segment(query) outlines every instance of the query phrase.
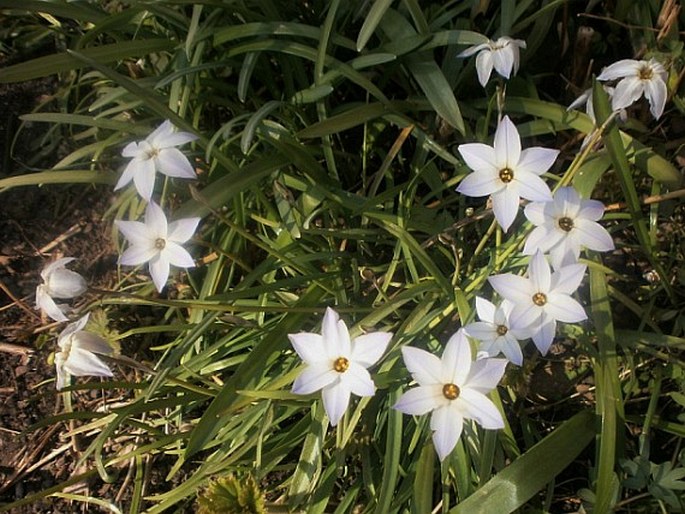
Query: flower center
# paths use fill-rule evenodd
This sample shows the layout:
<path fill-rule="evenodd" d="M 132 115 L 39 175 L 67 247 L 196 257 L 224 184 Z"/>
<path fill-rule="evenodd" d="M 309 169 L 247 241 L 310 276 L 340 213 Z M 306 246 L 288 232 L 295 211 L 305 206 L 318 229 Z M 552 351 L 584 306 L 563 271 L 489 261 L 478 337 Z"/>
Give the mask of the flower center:
<path fill-rule="evenodd" d="M 534 304 L 541 307 L 545 305 L 547 302 L 547 298 L 545 294 L 541 292 L 537 292 L 532 296 L 532 300 Z"/>
<path fill-rule="evenodd" d="M 163 238 L 157 238 L 155 241 L 155 248 L 159 250 L 163 250 L 165 248 L 166 244 L 166 240 Z"/>
<path fill-rule="evenodd" d="M 568 217 L 561 217 L 558 221 L 558 225 L 563 231 L 570 232 L 574 227 L 574 223 L 572 219 Z"/>
<path fill-rule="evenodd" d="M 512 181 L 514 178 L 514 174 L 512 169 L 511 171 L 511 169 L 507 167 L 502 169 L 499 172 L 499 176 L 500 180 L 504 183 L 508 183 Z"/>
<path fill-rule="evenodd" d="M 148 150 L 147 150 L 145 156 L 146 154 L 147 159 L 153 159 L 158 156 L 160 152 L 159 149 L 155 148 L 156 147 L 152 147 Z"/>
<path fill-rule="evenodd" d="M 641 66 L 638 72 L 639 79 L 647 81 L 652 80 L 653 76 L 653 71 L 651 67 L 647 65 L 642 65 L 644 66 Z"/>
<path fill-rule="evenodd" d="M 452 383 L 448 383 L 443 386 L 442 391 L 445 398 L 449 400 L 454 400 L 458 398 L 460 394 L 460 390 L 458 386 Z"/>
<path fill-rule="evenodd" d="M 347 371 L 349 367 L 349 363 L 350 364 L 348 359 L 344 357 L 339 357 L 334 361 L 333 366 L 334 370 L 339 373 L 343 373 Z"/>
<path fill-rule="evenodd" d="M 498 336 L 504 336 L 508 332 L 508 328 L 506 326 L 502 325 L 498 325 L 496 329 L 496 334 L 497 332 Z"/>

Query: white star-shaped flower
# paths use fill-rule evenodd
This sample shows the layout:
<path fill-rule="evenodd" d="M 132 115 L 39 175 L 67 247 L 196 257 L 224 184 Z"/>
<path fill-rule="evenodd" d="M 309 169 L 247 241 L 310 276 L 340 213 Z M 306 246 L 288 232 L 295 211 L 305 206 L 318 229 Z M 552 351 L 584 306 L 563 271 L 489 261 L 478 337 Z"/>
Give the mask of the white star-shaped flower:
<path fill-rule="evenodd" d="M 517 73 L 519 66 L 519 48 L 526 48 L 526 43 L 522 40 L 516 40 L 509 37 L 503 36 L 494 41 L 491 40 L 486 43 L 473 46 L 460 53 L 458 57 L 468 57 L 477 53 L 476 62 L 476 68 L 480 84 L 485 87 L 490 77 L 493 68 L 504 78 L 509 79 L 511 75 Z"/>
<path fill-rule="evenodd" d="M 516 217 L 521 197 L 533 201 L 552 201 L 552 195 L 550 189 L 540 176 L 550 168 L 559 154 L 559 150 L 534 147 L 522 150 L 519 133 L 507 115 L 498 124 L 494 138 L 493 147 L 480 143 L 461 144 L 457 149 L 467 165 L 473 172 L 465 177 L 456 190 L 466 196 L 479 197 L 491 195 L 495 217 L 503 230 L 507 231 Z"/>
<path fill-rule="evenodd" d="M 588 319 L 585 310 L 571 295 L 578 289 L 587 267 L 581 264 L 574 264 L 562 267 L 552 273 L 542 253 L 538 250 L 531 259 L 528 269 L 528 278 L 509 273 L 492 276 L 487 279 L 494 289 L 505 299 L 515 304 L 511 314 L 512 323 L 516 326 L 530 326 L 533 331 L 532 339 L 543 356 L 547 353 L 556 333 L 556 321 L 573 323 Z"/>
<path fill-rule="evenodd" d="M 504 427 L 502 415 L 494 404 L 486 395 L 497 386 L 504 373 L 507 361 L 503 359 L 484 358 L 474 361 L 469 343 L 461 329 L 448 340 L 441 358 L 421 349 L 408 346 L 401 347 L 404 363 L 419 386 L 406 391 L 393 407 L 406 414 L 421 415 L 432 412 L 430 423 L 434 445 L 440 460 L 444 460 L 454 448 L 462 432 L 464 419 L 473 419 L 485 429 L 500 429 Z"/>
<path fill-rule="evenodd" d="M 648 61 L 640 60 L 625 59 L 612 64 L 604 69 L 597 79 L 601 81 L 608 81 L 620 79 L 616 85 L 612 100 L 612 109 L 617 110 L 627 107 L 644 95 L 650 106 L 650 111 L 656 120 L 661 117 L 664 109 L 668 94 L 666 83 L 667 73 L 662 64 L 652 58 Z"/>
<path fill-rule="evenodd" d="M 89 315 L 87 314 L 79 320 L 66 326 L 59 336 L 58 343 L 60 350 L 55 355 L 55 362 L 57 377 L 56 386 L 59 391 L 68 384 L 68 376 L 98 376 L 111 377 L 112 373 L 109 367 L 97 355 L 111 355 L 113 350 L 106 340 L 96 334 L 83 330 L 87 323 Z"/>
<path fill-rule="evenodd" d="M 574 187 L 562 187 L 555 193 L 553 202 L 534 202 L 527 205 L 524 210 L 525 215 L 536 227 L 527 238 L 523 252 L 529 256 L 539 250 L 545 253 L 549 252 L 554 269 L 576 263 L 582 246 L 595 251 L 610 251 L 614 249 L 614 244 L 610 234 L 597 222 L 604 214 L 604 204 L 595 200 L 582 200 Z"/>
<path fill-rule="evenodd" d="M 75 260 L 75 258 L 66 257 L 57 260 L 47 265 L 41 272 L 43 283 L 36 287 L 36 307 L 52 319 L 56 321 L 67 321 L 68 319 L 64 313 L 65 305 L 57 304 L 53 298 L 69 299 L 80 295 L 87 290 L 87 285 L 85 279 L 79 274 L 73 271 L 66 269 L 65 265 Z"/>
<path fill-rule="evenodd" d="M 167 219 L 162 209 L 155 202 L 150 202 L 146 209 L 144 222 L 115 220 L 118 230 L 129 240 L 130 245 L 119 258 L 119 264 L 136 266 L 149 261 L 149 272 L 157 289 L 160 293 L 165 286 L 170 270 L 170 265 L 183 268 L 195 267 L 195 264 L 191 256 L 181 245 L 189 240 L 193 235 L 200 221 L 200 217 L 186 218 L 167 223 Z"/>
<path fill-rule="evenodd" d="M 187 178 L 191 179 L 195 178 L 196 174 L 191 164 L 185 155 L 176 147 L 198 139 L 196 135 L 186 132 L 176 132 L 171 122 L 166 120 L 143 141 L 129 143 L 122 151 L 122 156 L 131 158 L 114 189 L 119 190 L 133 180 L 136 188 L 141 197 L 149 201 L 152 195 L 157 171 L 170 177 Z"/>
<path fill-rule="evenodd" d="M 380 359 L 392 337 L 392 332 L 375 332 L 362 335 L 351 340 L 347 326 L 333 309 L 327 308 L 322 324 L 321 335 L 313 333 L 288 334 L 288 337 L 295 350 L 306 365 L 305 369 L 300 373 L 294 382 L 292 393 L 305 395 L 321 390 L 324 408 L 333 426 L 337 425 L 349 405 L 350 393 L 359 396 L 373 396 L 375 392 L 375 385 L 367 369 Z"/>
<path fill-rule="evenodd" d="M 519 341 L 531 338 L 532 332 L 529 327 L 520 327 L 512 325 L 510 318 L 514 305 L 505 299 L 499 307 L 484 298 L 476 297 L 476 309 L 480 321 L 472 322 L 463 327 L 468 336 L 480 341 L 479 351 L 484 352 L 489 356 L 496 356 L 501 353 L 505 355 L 508 360 L 514 364 L 521 366 L 523 362 L 523 356 Z"/>

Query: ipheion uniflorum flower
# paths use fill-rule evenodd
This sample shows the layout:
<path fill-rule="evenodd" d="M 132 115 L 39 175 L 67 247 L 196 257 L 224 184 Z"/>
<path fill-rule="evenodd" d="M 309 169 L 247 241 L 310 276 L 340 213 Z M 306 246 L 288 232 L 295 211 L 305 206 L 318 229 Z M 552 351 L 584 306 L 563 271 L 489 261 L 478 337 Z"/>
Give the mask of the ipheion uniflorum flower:
<path fill-rule="evenodd" d="M 352 339 L 346 325 L 332 308 L 327 308 L 322 323 L 321 334 L 309 333 L 288 334 L 288 337 L 293 347 L 306 366 L 296 379 L 292 389 L 293 393 L 305 395 L 321 390 L 324 408 L 333 426 L 337 425 L 348 407 L 351 393 L 357 396 L 373 396 L 375 392 L 375 385 L 367 369 L 380 359 L 392 337 L 392 332 L 371 332 Z"/>

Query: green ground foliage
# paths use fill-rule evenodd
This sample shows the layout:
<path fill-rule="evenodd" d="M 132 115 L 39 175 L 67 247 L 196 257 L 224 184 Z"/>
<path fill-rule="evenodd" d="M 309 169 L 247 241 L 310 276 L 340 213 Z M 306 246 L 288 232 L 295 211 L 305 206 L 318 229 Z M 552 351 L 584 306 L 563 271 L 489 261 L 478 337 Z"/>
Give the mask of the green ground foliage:
<path fill-rule="evenodd" d="M 682 512 L 685 469 L 684 285 L 685 231 L 681 184 L 685 108 L 682 83 L 684 15 L 673 2 L 530 0 L 420 2 L 416 0 L 339 1 L 233 0 L 86 1 L 0 0 L 0 50 L 11 64 L 0 70 L 0 83 L 15 83 L 55 75 L 55 89 L 34 111 L 22 114 L 19 131 L 40 123 L 45 130 L 26 169 L 1 170 L 0 193 L 3 200 L 19 187 L 59 184 L 115 184 L 127 160 L 120 153 L 128 142 L 142 140 L 165 119 L 199 139 L 183 148 L 198 173 L 193 181 L 158 176 L 155 197 L 171 219 L 201 216 L 200 227 L 188 246 L 198 265 L 184 273 L 174 270 L 165 291 L 158 294 L 144 267 L 121 267 L 117 289 L 96 293 L 85 310 L 99 310 L 99 322 L 122 347 L 112 380 L 76 380 L 63 394 L 101 388 L 114 405 L 104 411 L 69 410 L 44 422 L 89 436 L 79 457 L 86 474 L 2 508 L 10 509 L 56 493 L 96 472 L 106 482 L 131 469 L 131 497 L 119 506 L 110 498 L 94 498 L 110 512 L 190 512 L 199 503 L 201 512 L 234 512 L 210 507 L 248 495 L 255 508 L 236 512 L 380 513 L 631 512 Z M 468 422 L 454 452 L 441 464 L 433 448 L 428 416 L 408 416 L 390 408 L 411 383 L 399 351 L 406 344 L 440 354 L 449 336 L 475 318 L 475 296 L 493 297 L 487 278 L 496 273 L 524 273 L 529 259 L 520 252 L 532 226 L 521 213 L 506 234 L 498 226 L 485 199 L 462 196 L 454 190 L 470 171 L 456 149 L 461 143 L 491 142 L 500 115 L 513 119 L 525 145 L 559 149 L 561 153 L 544 178 L 553 190 L 568 185 L 608 206 L 603 222 L 617 244 L 615 252 L 583 254 L 589 271 L 575 296 L 588 313 L 588 322 L 560 325 L 552 351 L 543 357 L 528 341 L 523 367 L 509 365 L 502 384 L 489 396 L 505 416 L 504 430 L 487 430 Z M 385 354 L 370 371 L 378 388 L 374 397 L 354 398 L 340 424 L 331 427 L 318 393 L 301 397 L 290 390 L 303 365 L 287 339 L 288 333 L 317 332 L 326 306 L 334 307 L 355 336 L 375 329 L 395 334 Z M 656 59 L 667 68 L 669 98 L 663 116 L 655 122 L 644 97 L 629 109 L 627 121 L 612 114 L 607 97 L 594 79 L 603 67 L 622 59 Z M 477 82 L 475 57 L 457 58 L 467 48 L 504 35 L 526 41 L 518 74 L 507 81 L 495 73 L 484 88 Z M 117 192 L 108 218 L 140 220 L 146 205 L 131 186 Z M 586 112 L 566 107 L 593 83 L 598 131 Z M 169 487 L 150 495 L 147 484 L 150 467 L 164 461 Z M 124 250 L 124 241 L 112 224 L 112 239 Z M 76 504 L 95 499 L 62 494 Z M 10 144 L 3 162 L 12 163 Z"/>

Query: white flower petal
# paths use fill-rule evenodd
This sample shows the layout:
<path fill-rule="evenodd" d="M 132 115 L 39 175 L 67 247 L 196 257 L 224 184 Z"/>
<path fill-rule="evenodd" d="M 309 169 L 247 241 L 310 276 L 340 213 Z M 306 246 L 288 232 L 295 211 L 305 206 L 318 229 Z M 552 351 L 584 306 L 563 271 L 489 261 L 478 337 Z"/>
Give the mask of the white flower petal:
<path fill-rule="evenodd" d="M 514 65 L 514 49 L 517 47 L 507 44 L 492 52 L 492 57 L 494 69 L 504 78 L 509 79 Z"/>
<path fill-rule="evenodd" d="M 84 278 L 79 274 L 73 271 L 64 268 L 60 268 L 54 270 L 49 276 L 46 283 L 50 296 L 58 298 L 73 298 L 82 294 L 87 290 L 87 284 Z"/>
<path fill-rule="evenodd" d="M 325 387 L 322 391 L 322 393 L 324 408 L 330 420 L 332 426 L 336 426 L 347 409 L 350 397 L 350 392 L 343 382 L 339 382 L 334 385 Z"/>
<path fill-rule="evenodd" d="M 40 275 L 43 281 L 47 281 L 50 275 L 55 271 L 59 269 L 64 267 L 71 262 L 77 260 L 73 257 L 63 257 L 47 264 L 41 271 Z"/>
<path fill-rule="evenodd" d="M 193 217 L 191 218 L 185 218 L 177 220 L 168 224 L 168 231 L 167 240 L 181 244 L 187 242 L 195 233 L 201 218 L 197 217 Z"/>
<path fill-rule="evenodd" d="M 352 344 L 351 359 L 367 368 L 375 364 L 381 357 L 386 350 L 389 343 L 392 338 L 393 334 L 388 332 L 372 332 L 355 338 Z"/>
<path fill-rule="evenodd" d="M 610 234 L 600 225 L 593 221 L 578 219 L 575 222 L 574 230 L 577 231 L 580 244 L 592 250 L 603 252 L 610 251 L 615 249 L 613 240 Z"/>
<path fill-rule="evenodd" d="M 181 151 L 175 148 L 167 148 L 159 151 L 155 159 L 155 165 L 157 170 L 164 175 L 171 177 L 195 179 L 196 175 L 195 171 L 189 161 Z"/>
<path fill-rule="evenodd" d="M 500 296 L 516 304 L 526 303 L 530 303 L 533 292 L 530 280 L 510 273 L 506 273 L 489 277 L 488 281 L 494 289 L 498 292 Z"/>
<path fill-rule="evenodd" d="M 161 255 L 172 265 L 183 268 L 188 268 L 195 267 L 195 263 L 192 257 L 186 249 L 172 241 L 167 241 L 164 250 L 162 250 Z"/>
<path fill-rule="evenodd" d="M 575 229 L 570 233 L 564 233 L 559 241 L 550 249 L 550 258 L 552 266 L 556 270 L 570 265 L 577 264 L 580 252 L 580 246 L 577 239 L 575 236 L 576 231 Z M 563 231 L 558 230 L 554 232 L 558 234 Z"/>
<path fill-rule="evenodd" d="M 468 375 L 463 383 L 465 388 L 473 390 L 485 394 L 495 388 L 502 378 L 508 361 L 504 359 L 497 359 L 490 358 L 479 360 L 474 362 Z"/>
<path fill-rule="evenodd" d="M 505 336 L 506 342 L 502 345 L 501 350 L 502 352 L 510 362 L 518 366 L 523 366 L 523 356 L 522 352 L 521 347 L 517 339 L 510 330 Z"/>
<path fill-rule="evenodd" d="M 154 258 L 159 254 L 159 250 L 152 246 L 133 245 L 126 249 L 119 258 L 118 263 L 122 265 L 131 266 L 136 266 L 149 261 Z"/>
<path fill-rule="evenodd" d="M 514 221 L 518 213 L 520 198 L 519 196 L 512 187 L 506 187 L 492 195 L 493 211 L 496 219 L 505 233 L 507 231 Z"/>
<path fill-rule="evenodd" d="M 468 388 L 464 388 L 461 392 L 459 397 L 456 401 L 459 409 L 465 418 L 474 420 L 484 428 L 489 429 L 500 429 L 504 428 L 504 422 L 501 414 L 492 401 L 483 394 L 475 390 Z"/>
<path fill-rule="evenodd" d="M 548 299 L 547 303 L 544 307 L 545 312 L 550 316 L 559 321 L 570 323 L 580 322 L 588 318 L 584 309 L 576 300 L 565 294 L 552 293 L 548 295 Z"/>
<path fill-rule="evenodd" d="M 546 294 L 550 290 L 551 284 L 551 273 L 550 268 L 542 252 L 538 250 L 533 256 L 530 261 L 528 269 L 528 273 L 534 292 L 541 292 Z"/>
<path fill-rule="evenodd" d="M 166 120 L 161 124 L 146 138 L 146 142 L 152 146 L 156 146 L 156 143 L 162 141 L 168 137 L 174 132 L 175 128 L 170 120 Z"/>
<path fill-rule="evenodd" d="M 476 171 L 467 175 L 459 184 L 455 191 L 470 197 L 478 197 L 487 196 L 496 192 L 503 188 L 503 184 L 499 179 L 497 173 L 489 171 Z"/>
<path fill-rule="evenodd" d="M 482 43 L 468 48 L 456 56 L 462 58 L 469 57 L 481 51 L 482 50 L 489 49 L 491 43 Z"/>
<path fill-rule="evenodd" d="M 143 223 L 135 221 L 129 221 L 115 220 L 115 224 L 118 229 L 131 244 L 143 246 L 150 246 L 152 241 L 156 236 L 150 233 L 146 225 Z"/>
<path fill-rule="evenodd" d="M 441 369 L 442 365 L 440 359 L 436 356 L 426 351 L 409 346 L 403 346 L 401 350 L 404 362 L 406 367 L 416 382 L 423 386 L 438 384 L 444 384 L 441 380 Z"/>
<path fill-rule="evenodd" d="M 155 168 L 154 161 L 150 159 L 147 159 L 139 161 L 133 174 L 133 179 L 136 189 L 141 197 L 147 201 L 150 201 L 154 188 L 155 180 Z"/>
<path fill-rule="evenodd" d="M 148 229 L 148 233 L 156 238 L 167 238 L 168 230 L 167 219 L 161 207 L 153 202 L 149 202 L 145 212 L 145 225 Z"/>
<path fill-rule="evenodd" d="M 470 344 L 464 333 L 463 329 L 459 329 L 456 333 L 451 336 L 446 345 L 441 360 L 442 371 L 441 376 L 441 382 L 444 384 L 454 384 L 458 385 L 463 384 L 469 374 L 473 360 Z"/>
<path fill-rule="evenodd" d="M 531 202 L 525 206 L 524 213 L 527 219 L 532 223 L 537 226 L 543 225 L 547 222 L 547 218 L 545 214 L 546 206 L 548 202 Z"/>
<path fill-rule="evenodd" d="M 545 225 L 537 227 L 530 233 L 526 239 L 523 251 L 523 254 L 528 255 L 533 255 L 538 251 L 545 252 L 549 251 L 554 245 L 558 244 L 563 236 L 556 230 L 550 230 L 549 226 Z"/>
<path fill-rule="evenodd" d="M 536 202 L 550 202 L 553 198 L 549 187 L 539 176 L 526 172 L 518 171 L 514 181 L 518 187 L 518 194 L 525 199 Z"/>
<path fill-rule="evenodd" d="M 554 339 L 556 331 L 556 320 L 550 317 L 541 317 L 542 322 L 538 325 L 534 327 L 534 332 L 532 336 L 532 340 L 542 355 L 546 355 Z"/>
<path fill-rule="evenodd" d="M 339 315 L 331 308 L 327 306 L 322 322 L 322 335 L 327 354 L 330 359 L 335 359 L 342 355 L 338 342 L 338 331 L 337 324 L 339 320 Z"/>
<path fill-rule="evenodd" d="M 494 65 L 493 54 L 490 50 L 483 50 L 477 55 L 476 60 L 476 69 L 478 77 L 479 82 L 484 88 L 489 80 Z"/>
<path fill-rule="evenodd" d="M 312 364 L 324 362 L 328 363 L 330 359 L 329 360 L 325 350 L 322 336 L 318 334 L 301 332 L 296 334 L 287 334 L 290 342 L 300 358 L 307 364 Z"/>
<path fill-rule="evenodd" d="M 350 362 L 347 370 L 341 374 L 341 380 L 352 393 L 358 396 L 373 396 L 375 393 L 375 385 L 368 371 L 362 366 L 352 361 Z"/>
<path fill-rule="evenodd" d="M 99 357 L 88 351 L 77 348 L 72 348 L 67 359 L 63 365 L 63 369 L 73 376 L 100 376 L 111 377 L 112 373 L 110 369 Z"/>
<path fill-rule="evenodd" d="M 612 64 L 604 69 L 597 78 L 599 81 L 605 81 L 619 79 L 628 76 L 636 76 L 639 71 L 639 62 L 631 59 L 624 59 Z"/>
<path fill-rule="evenodd" d="M 657 121 L 661 116 L 664 110 L 668 94 L 667 87 L 664 81 L 659 78 L 653 78 L 652 80 L 646 81 L 644 85 L 644 93 L 650 104 L 650 111 L 654 117 Z"/>
<path fill-rule="evenodd" d="M 193 141 L 199 139 L 198 136 L 188 132 L 173 132 L 166 135 L 162 138 L 157 138 L 155 141 L 155 146 L 160 149 L 164 149 L 172 147 L 180 146 Z"/>
<path fill-rule="evenodd" d="M 495 321 L 495 314 L 497 309 L 493 303 L 481 297 L 477 296 L 475 301 L 477 314 L 480 320 L 492 323 L 496 322 Z"/>
<path fill-rule="evenodd" d="M 517 128 L 508 116 L 504 116 L 498 125 L 495 133 L 493 146 L 495 150 L 496 162 L 498 168 L 507 167 L 515 171 L 521 158 L 521 146 L 520 137 Z"/>
<path fill-rule="evenodd" d="M 113 348 L 104 338 L 94 333 L 83 330 L 80 330 L 74 334 L 72 338 L 72 349 L 75 348 L 88 352 L 104 355 L 109 355 L 113 354 Z"/>
<path fill-rule="evenodd" d="M 43 285 L 37 287 L 36 292 L 36 306 L 46 315 L 52 319 L 59 322 L 68 321 L 68 317 L 63 312 L 59 306 L 55 302 L 45 291 Z"/>
<path fill-rule="evenodd" d="M 169 275 L 170 268 L 170 264 L 167 258 L 163 254 L 159 253 L 149 262 L 149 268 L 150 274 L 157 290 L 161 292 L 165 286 Z"/>
<path fill-rule="evenodd" d="M 129 142 L 123 149 L 121 155 L 128 158 L 134 158 L 142 155 L 137 142 Z"/>
<path fill-rule="evenodd" d="M 551 289 L 555 292 L 569 295 L 574 293 L 578 288 L 584 277 L 587 267 L 582 264 L 572 264 L 572 265 L 561 267 L 552 275 L 551 284 Z"/>
<path fill-rule="evenodd" d="M 485 342 L 493 342 L 497 337 L 496 325 L 490 322 L 472 322 L 465 326 L 464 329 L 469 337 Z"/>
<path fill-rule="evenodd" d="M 582 200 L 580 208 L 578 212 L 578 217 L 592 221 L 599 221 L 602 217 L 604 213 L 605 208 L 602 202 L 594 200 Z"/>
<path fill-rule="evenodd" d="M 470 143 L 458 145 L 458 151 L 469 168 L 475 171 L 487 171 L 494 175 L 498 173 L 498 165 L 493 147 L 480 143 Z"/>
<path fill-rule="evenodd" d="M 614 95 L 612 98 L 612 109 L 615 111 L 628 107 L 641 97 L 644 91 L 644 83 L 636 77 L 628 77 L 621 80 L 616 86 Z"/>
<path fill-rule="evenodd" d="M 125 186 L 132 181 L 134 177 L 138 172 L 139 168 L 141 168 L 141 159 L 132 159 L 126 166 L 123 171 L 114 188 L 115 192 Z"/>
<path fill-rule="evenodd" d="M 309 394 L 324 388 L 338 381 L 340 374 L 328 366 L 323 365 L 308 365 L 298 376 L 293 383 L 292 392 L 296 394 L 304 395 Z"/>
<path fill-rule="evenodd" d="M 408 415 L 423 415 L 446 404 L 447 400 L 442 393 L 442 385 L 438 384 L 416 387 L 405 392 L 392 407 Z"/>
<path fill-rule="evenodd" d="M 433 441 L 436 451 L 441 462 L 450 454 L 455 447 L 463 429 L 463 418 L 460 412 L 456 408 L 452 406 L 453 402 L 449 404 L 433 411 L 430 422 L 430 426 L 433 431 Z"/>

